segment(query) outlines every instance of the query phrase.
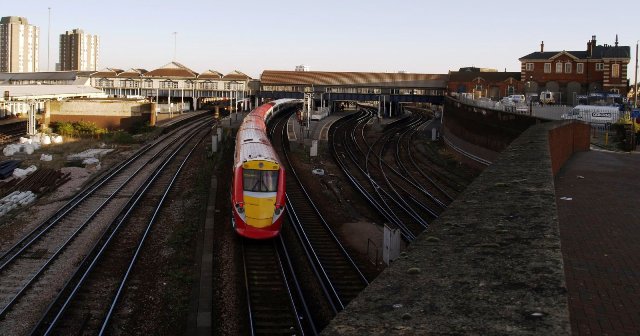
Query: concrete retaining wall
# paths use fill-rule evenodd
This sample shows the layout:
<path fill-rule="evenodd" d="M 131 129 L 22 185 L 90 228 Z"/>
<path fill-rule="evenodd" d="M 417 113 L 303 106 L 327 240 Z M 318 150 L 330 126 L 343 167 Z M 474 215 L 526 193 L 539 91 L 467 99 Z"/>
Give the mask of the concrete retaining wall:
<path fill-rule="evenodd" d="M 584 149 L 584 126 L 564 121 L 540 124 L 531 127 L 509 145 L 500 155 L 432 225 L 410 245 L 404 256 L 394 262 L 333 320 L 323 331 L 325 335 L 570 335 L 570 329 L 566 288 L 560 242 L 554 185 L 554 167 L 560 166 L 572 151 Z"/>
<path fill-rule="evenodd" d="M 94 122 L 100 127 L 111 129 L 128 129 L 139 123 L 151 122 L 152 103 L 141 102 L 136 100 L 117 100 L 109 99 L 87 100 L 81 100 L 49 101 L 45 106 L 45 123 L 56 122 L 70 122 L 79 121 Z"/>
<path fill-rule="evenodd" d="M 500 152 L 505 149 L 508 145 L 530 126 L 547 121 L 545 120 L 526 115 L 519 114 L 479 107 L 465 104 L 451 97 L 446 97 L 443 114 L 443 125 L 447 130 L 460 139 L 495 152 Z"/>

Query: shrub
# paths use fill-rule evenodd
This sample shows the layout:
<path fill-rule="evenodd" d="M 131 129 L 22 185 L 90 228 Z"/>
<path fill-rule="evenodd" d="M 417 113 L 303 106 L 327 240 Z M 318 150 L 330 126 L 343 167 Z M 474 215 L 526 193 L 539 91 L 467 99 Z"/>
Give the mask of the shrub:
<path fill-rule="evenodd" d="M 110 140 L 116 143 L 123 144 L 129 144 L 134 142 L 134 138 L 133 137 L 130 133 L 120 130 L 113 132 L 110 135 Z"/>
<path fill-rule="evenodd" d="M 67 122 L 55 122 L 50 124 L 50 126 L 54 133 L 56 133 L 66 137 L 71 137 L 75 135 L 75 131 L 73 126 L 71 123 Z"/>
<path fill-rule="evenodd" d="M 95 123 L 91 122 L 80 121 L 71 123 L 69 122 L 57 122 L 51 123 L 51 127 L 55 133 L 68 137 L 99 137 L 107 133 L 107 130 L 103 128 L 99 128 Z"/>

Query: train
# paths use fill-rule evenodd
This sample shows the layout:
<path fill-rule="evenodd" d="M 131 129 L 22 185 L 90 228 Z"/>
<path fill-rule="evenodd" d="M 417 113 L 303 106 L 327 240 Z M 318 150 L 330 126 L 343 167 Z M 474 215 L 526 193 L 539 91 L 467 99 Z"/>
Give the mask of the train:
<path fill-rule="evenodd" d="M 289 108 L 302 104 L 302 100 L 296 99 L 278 99 L 259 106 L 250 112 L 243 120 L 237 133 L 233 166 L 231 198 L 232 212 L 232 225 L 237 234 L 248 239 L 270 239 L 278 236 L 284 219 L 286 195 L 285 172 L 284 168 L 269 140 L 266 127 L 269 120 L 280 113 Z"/>

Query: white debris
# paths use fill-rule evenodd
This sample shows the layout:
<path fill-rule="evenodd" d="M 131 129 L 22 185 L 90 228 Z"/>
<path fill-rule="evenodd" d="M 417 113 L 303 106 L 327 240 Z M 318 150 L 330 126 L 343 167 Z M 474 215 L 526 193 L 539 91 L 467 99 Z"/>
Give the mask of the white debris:
<path fill-rule="evenodd" d="M 312 173 L 316 175 L 323 176 L 324 174 L 324 169 L 322 169 L 316 168 L 318 169 L 314 169 L 313 168 Z"/>
<path fill-rule="evenodd" d="M 100 161 L 98 159 L 94 158 L 87 158 L 82 161 L 82 163 L 88 171 L 96 171 L 100 169 L 101 167 Z"/>
<path fill-rule="evenodd" d="M 41 154 L 40 160 L 43 161 L 52 161 L 52 155 L 45 154 Z"/>
<path fill-rule="evenodd" d="M 40 144 L 47 145 L 51 144 L 51 137 L 48 135 L 43 135 L 41 138 Z"/>
<path fill-rule="evenodd" d="M 27 154 L 33 154 L 34 150 L 35 150 L 35 146 L 32 144 L 27 143 L 29 144 L 24 144 L 22 147 L 23 151 Z"/>
<path fill-rule="evenodd" d="M 63 142 L 63 137 L 59 135 L 57 135 L 53 137 L 53 143 L 54 143 L 58 144 Z"/>
<path fill-rule="evenodd" d="M 36 171 L 37 169 L 38 168 L 34 165 L 31 166 L 25 169 L 17 168 L 14 169 L 13 173 L 13 177 L 16 178 L 20 179 L 25 177 L 30 174 Z"/>
<path fill-rule="evenodd" d="M 30 204 L 35 200 L 37 196 L 33 192 L 29 191 L 22 192 L 20 191 L 14 191 L 0 200 L 0 216 L 2 216 L 14 209 L 20 206 L 25 206 Z"/>
<path fill-rule="evenodd" d="M 15 153 L 20 152 L 21 146 L 22 145 L 14 144 L 8 144 L 3 150 L 3 154 L 6 156 L 13 156 Z"/>
<path fill-rule="evenodd" d="M 573 199 L 570 197 L 560 197 L 561 200 L 565 200 L 570 201 Z"/>
<path fill-rule="evenodd" d="M 114 150 L 112 149 L 87 149 L 85 151 L 67 156 L 67 159 L 72 161 L 79 160 L 83 160 L 89 158 L 99 158 L 103 156 L 112 151 Z"/>

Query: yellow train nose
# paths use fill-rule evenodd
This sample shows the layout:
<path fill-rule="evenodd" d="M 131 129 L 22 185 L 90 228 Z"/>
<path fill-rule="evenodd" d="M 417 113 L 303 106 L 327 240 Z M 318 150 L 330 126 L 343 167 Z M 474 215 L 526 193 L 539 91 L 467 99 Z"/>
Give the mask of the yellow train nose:
<path fill-rule="evenodd" d="M 244 198 L 244 204 L 246 216 L 246 221 L 247 225 L 258 228 L 266 227 L 273 224 L 272 223 L 275 207 L 275 197 L 269 197 L 261 198 L 246 196 Z"/>

